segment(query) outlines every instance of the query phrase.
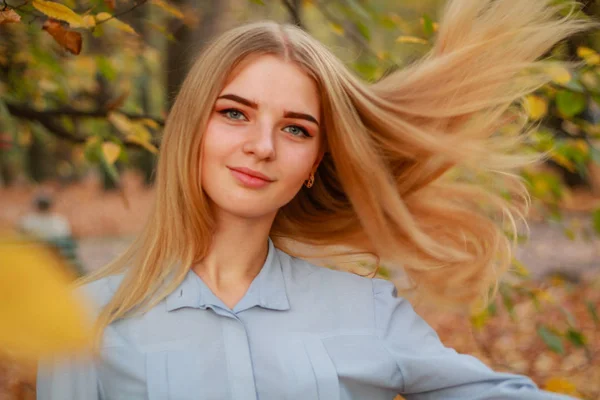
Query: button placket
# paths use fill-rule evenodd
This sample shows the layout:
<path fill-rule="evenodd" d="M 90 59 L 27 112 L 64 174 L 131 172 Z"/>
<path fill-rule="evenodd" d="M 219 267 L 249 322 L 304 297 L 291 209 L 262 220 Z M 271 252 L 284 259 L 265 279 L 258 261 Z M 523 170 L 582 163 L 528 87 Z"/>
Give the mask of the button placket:
<path fill-rule="evenodd" d="M 227 362 L 229 371 L 232 398 L 238 400 L 257 400 L 256 390 L 249 342 L 246 329 L 242 321 L 236 317 L 223 321 L 223 333 L 225 345 Z"/>

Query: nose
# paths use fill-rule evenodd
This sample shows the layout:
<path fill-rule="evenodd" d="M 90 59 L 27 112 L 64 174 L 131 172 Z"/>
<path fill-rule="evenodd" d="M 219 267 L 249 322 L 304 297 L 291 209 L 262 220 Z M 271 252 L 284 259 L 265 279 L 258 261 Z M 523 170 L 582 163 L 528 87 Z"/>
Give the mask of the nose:
<path fill-rule="evenodd" d="M 253 127 L 244 144 L 243 149 L 245 153 L 254 155 L 256 157 L 261 160 L 274 160 L 275 154 L 274 129 L 272 124 L 265 122 L 261 122 Z"/>

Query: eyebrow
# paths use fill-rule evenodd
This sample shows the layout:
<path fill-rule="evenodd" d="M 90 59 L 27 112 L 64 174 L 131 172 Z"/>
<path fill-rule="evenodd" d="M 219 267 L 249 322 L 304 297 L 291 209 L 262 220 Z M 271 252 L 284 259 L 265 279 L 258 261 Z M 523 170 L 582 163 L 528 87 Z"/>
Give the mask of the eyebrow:
<path fill-rule="evenodd" d="M 253 109 L 258 109 L 258 104 L 255 102 L 244 98 L 234 94 L 225 94 L 218 97 L 217 99 L 226 99 L 234 101 L 247 106 Z M 309 114 L 297 112 L 290 111 L 287 111 L 283 113 L 285 118 L 302 119 L 312 122 L 318 126 L 319 126 L 319 123 L 316 118 L 315 118 Z"/>

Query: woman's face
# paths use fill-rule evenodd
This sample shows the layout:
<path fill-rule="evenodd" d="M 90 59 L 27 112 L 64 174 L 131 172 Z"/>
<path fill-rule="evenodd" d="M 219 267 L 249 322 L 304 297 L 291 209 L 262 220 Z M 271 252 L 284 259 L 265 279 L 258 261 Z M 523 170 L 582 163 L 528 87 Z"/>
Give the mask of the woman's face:
<path fill-rule="evenodd" d="M 320 102 L 316 83 L 296 65 L 272 56 L 265 55 L 250 60 L 239 68 L 224 87 L 215 103 L 204 137 L 201 171 L 201 183 L 204 190 L 218 211 L 246 218 L 274 217 L 277 211 L 295 196 L 309 176 L 316 168 L 322 157 L 320 151 Z"/>

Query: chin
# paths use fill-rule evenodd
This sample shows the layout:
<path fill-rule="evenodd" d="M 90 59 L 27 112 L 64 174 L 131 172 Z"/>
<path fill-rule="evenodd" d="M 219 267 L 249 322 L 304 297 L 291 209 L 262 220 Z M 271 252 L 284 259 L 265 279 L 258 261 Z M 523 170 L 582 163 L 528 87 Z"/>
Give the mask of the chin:
<path fill-rule="evenodd" d="M 213 200 L 213 204 L 219 209 L 230 215 L 242 218 L 254 219 L 276 214 L 280 208 L 278 204 L 272 203 L 262 196 L 253 197 L 253 196 L 233 196 L 226 198 Z"/>
<path fill-rule="evenodd" d="M 278 209 L 266 209 L 264 206 L 259 208 L 245 207 L 239 207 L 235 208 L 231 207 L 226 208 L 222 208 L 222 210 L 231 215 L 239 218 L 250 219 L 258 219 L 267 217 L 277 213 Z"/>

